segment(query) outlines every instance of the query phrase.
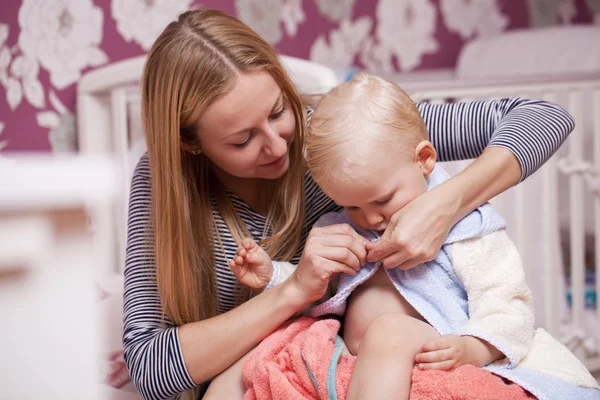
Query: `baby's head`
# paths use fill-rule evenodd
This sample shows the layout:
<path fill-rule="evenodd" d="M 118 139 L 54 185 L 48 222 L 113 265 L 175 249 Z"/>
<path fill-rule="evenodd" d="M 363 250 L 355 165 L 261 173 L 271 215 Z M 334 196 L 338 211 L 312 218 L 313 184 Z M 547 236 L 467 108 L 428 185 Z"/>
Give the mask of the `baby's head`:
<path fill-rule="evenodd" d="M 351 80 L 334 88 L 321 99 L 312 117 L 308 142 L 308 165 L 315 181 L 337 204 L 345 207 L 350 218 L 358 226 L 364 229 L 384 231 L 392 215 L 418 196 L 426 191 L 428 174 L 433 170 L 437 154 L 428 139 L 427 129 L 415 104 L 406 93 L 395 84 L 362 71 Z"/>

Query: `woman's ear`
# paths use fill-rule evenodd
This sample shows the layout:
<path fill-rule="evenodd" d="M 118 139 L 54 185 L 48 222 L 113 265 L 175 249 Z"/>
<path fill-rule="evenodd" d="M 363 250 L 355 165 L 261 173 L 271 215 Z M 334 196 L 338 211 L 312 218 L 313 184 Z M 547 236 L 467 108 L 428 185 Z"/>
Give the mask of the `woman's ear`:
<path fill-rule="evenodd" d="M 201 154 L 202 151 L 196 146 L 190 145 L 191 144 L 184 142 L 183 140 L 181 141 L 180 142 L 182 147 L 185 151 L 194 155 L 198 155 Z"/>
<path fill-rule="evenodd" d="M 427 176 L 432 172 L 435 166 L 437 159 L 437 154 L 431 142 L 424 140 L 417 145 L 415 149 L 415 159 L 419 165 L 424 175 Z"/>

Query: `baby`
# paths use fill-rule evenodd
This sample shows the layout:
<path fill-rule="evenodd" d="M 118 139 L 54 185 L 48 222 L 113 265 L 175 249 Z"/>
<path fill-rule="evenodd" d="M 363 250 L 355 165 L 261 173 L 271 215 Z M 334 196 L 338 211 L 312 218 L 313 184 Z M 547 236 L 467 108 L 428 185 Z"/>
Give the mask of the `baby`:
<path fill-rule="evenodd" d="M 434 260 L 406 271 L 396 268 L 386 269 L 379 263 L 368 263 L 354 276 L 341 274 L 334 290 L 335 295 L 308 310 L 308 315 L 317 317 L 330 314 L 344 315 L 344 339 L 349 351 L 357 357 L 348 392 L 348 398 L 408 399 L 412 368 L 449 370 L 465 364 L 483 367 L 520 385 L 540 398 L 599 398 L 597 383 L 581 363 L 563 346 L 541 329 L 534 332 L 533 303 L 518 253 L 505 232 L 504 221 L 485 203 L 454 226 Z M 359 73 L 350 81 L 335 88 L 322 98 L 312 117 L 308 142 L 308 164 L 315 182 L 344 210 L 323 216 L 317 226 L 348 223 L 369 241 L 378 239 L 387 226 L 392 215 L 420 195 L 446 180 L 448 176 L 436 164 L 436 151 L 428 140 L 427 129 L 417 108 L 408 95 L 395 84 L 367 73 Z M 272 263 L 268 255 L 251 239 L 245 239 L 230 267 L 241 282 L 260 290 L 268 282 L 245 282 L 244 271 L 253 270 L 274 271 L 267 288 L 284 281 L 292 270 L 286 263 Z M 401 346 L 385 347 L 391 334 Z"/>

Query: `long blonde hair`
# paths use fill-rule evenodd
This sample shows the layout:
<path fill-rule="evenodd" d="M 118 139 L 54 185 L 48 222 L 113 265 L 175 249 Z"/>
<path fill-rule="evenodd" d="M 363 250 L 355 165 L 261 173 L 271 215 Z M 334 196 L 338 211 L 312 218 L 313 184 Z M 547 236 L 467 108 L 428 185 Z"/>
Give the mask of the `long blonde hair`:
<path fill-rule="evenodd" d="M 186 12 L 165 29 L 155 42 L 148 56 L 142 79 L 142 111 L 152 178 L 152 218 L 158 290 L 165 315 L 175 324 L 179 325 L 212 317 L 218 312 L 215 272 L 215 238 L 220 240 L 211 205 L 213 200 L 234 238 L 239 241 L 242 237 L 252 236 L 235 210 L 224 188 L 212 172 L 208 161 L 203 155 L 195 156 L 182 149 L 181 142 L 196 144 L 196 127 L 206 108 L 234 86 L 237 73 L 262 70 L 269 73 L 283 91 L 296 120 L 295 138 L 290 150 L 290 167 L 283 177 L 268 183 L 265 192 L 270 193 L 267 226 L 271 235 L 267 242 L 267 250 L 273 258 L 288 259 L 297 252 L 304 226 L 304 182 L 305 163 L 303 155 L 306 120 L 305 110 L 299 96 L 281 64 L 275 49 L 248 27 L 236 19 L 221 12 L 213 10 L 195 10 Z M 236 289 L 238 304 L 248 299 L 249 289 L 239 285 Z"/>

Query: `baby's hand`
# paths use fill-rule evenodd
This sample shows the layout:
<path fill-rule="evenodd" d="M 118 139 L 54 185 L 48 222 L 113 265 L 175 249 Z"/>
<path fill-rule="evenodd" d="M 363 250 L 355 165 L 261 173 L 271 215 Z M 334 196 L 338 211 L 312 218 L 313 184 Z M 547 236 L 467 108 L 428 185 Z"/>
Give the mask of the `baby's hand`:
<path fill-rule="evenodd" d="M 249 287 L 256 290 L 262 290 L 268 284 L 271 279 L 273 271 L 273 264 L 268 254 L 252 239 L 244 238 L 238 249 L 237 254 L 233 259 L 228 262 L 233 273 L 240 282 Z"/>
<path fill-rule="evenodd" d="M 418 368 L 422 370 L 428 370 L 432 369 L 441 370 L 451 370 L 465 364 L 475 365 L 476 361 L 474 360 L 472 352 L 470 348 L 470 342 L 468 337 L 463 337 L 455 335 L 444 335 L 422 346 L 421 352 L 416 355 L 415 360 Z"/>

